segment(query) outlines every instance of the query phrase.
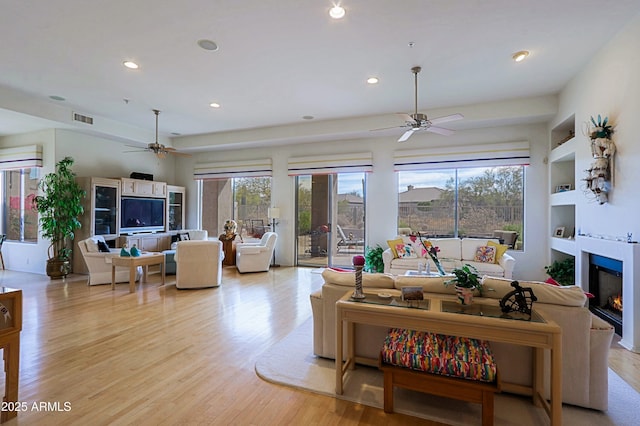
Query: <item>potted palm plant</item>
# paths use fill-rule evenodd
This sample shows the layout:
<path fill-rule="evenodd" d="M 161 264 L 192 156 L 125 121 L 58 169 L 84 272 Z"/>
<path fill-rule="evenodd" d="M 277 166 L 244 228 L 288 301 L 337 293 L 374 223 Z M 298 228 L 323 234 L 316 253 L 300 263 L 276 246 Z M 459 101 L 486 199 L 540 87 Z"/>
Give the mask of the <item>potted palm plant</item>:
<path fill-rule="evenodd" d="M 78 218 L 83 214 L 82 200 L 86 194 L 75 179 L 75 175 L 70 168 L 74 161 L 71 157 L 66 157 L 56 164 L 55 171 L 44 176 L 38 184 L 42 195 L 37 196 L 34 201 L 35 207 L 39 214 L 42 236 L 51 242 L 48 251 L 48 259 L 46 269 L 47 275 L 53 279 L 63 278 L 71 272 L 71 259 L 72 249 L 69 245 L 74 236 L 74 231 L 82 226 Z"/>
<path fill-rule="evenodd" d="M 473 301 L 473 291 L 476 290 L 482 295 L 483 287 L 476 268 L 468 264 L 466 264 L 459 268 L 454 268 L 451 272 L 455 277 L 445 282 L 445 285 L 455 284 L 455 286 L 459 302 L 464 305 L 470 305 Z"/>

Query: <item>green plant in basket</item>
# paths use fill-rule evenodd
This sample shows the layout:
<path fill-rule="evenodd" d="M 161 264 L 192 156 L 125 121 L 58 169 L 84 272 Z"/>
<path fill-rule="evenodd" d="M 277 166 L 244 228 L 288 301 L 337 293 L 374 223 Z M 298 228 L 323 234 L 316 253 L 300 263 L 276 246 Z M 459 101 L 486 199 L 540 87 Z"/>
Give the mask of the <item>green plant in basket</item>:
<path fill-rule="evenodd" d="M 570 257 L 560 261 L 556 260 L 550 265 L 545 266 L 546 273 L 554 280 L 560 285 L 565 286 L 574 285 L 575 281 L 575 263 L 574 258 Z"/>
<path fill-rule="evenodd" d="M 473 290 L 477 289 L 481 296 L 483 291 L 483 286 L 479 277 L 477 269 L 469 264 L 466 264 L 459 268 L 454 268 L 451 272 L 455 277 L 449 280 L 445 281 L 445 285 L 455 284 L 456 287 L 469 289 Z"/>

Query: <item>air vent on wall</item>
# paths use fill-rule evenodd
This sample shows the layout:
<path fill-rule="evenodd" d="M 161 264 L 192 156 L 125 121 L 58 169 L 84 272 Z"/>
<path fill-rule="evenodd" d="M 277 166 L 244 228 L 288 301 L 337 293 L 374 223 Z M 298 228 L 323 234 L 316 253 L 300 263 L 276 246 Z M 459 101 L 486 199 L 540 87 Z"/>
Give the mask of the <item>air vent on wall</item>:
<path fill-rule="evenodd" d="M 93 118 L 89 116 L 84 115 L 77 113 L 73 112 L 73 121 L 81 122 L 86 124 L 93 125 Z"/>

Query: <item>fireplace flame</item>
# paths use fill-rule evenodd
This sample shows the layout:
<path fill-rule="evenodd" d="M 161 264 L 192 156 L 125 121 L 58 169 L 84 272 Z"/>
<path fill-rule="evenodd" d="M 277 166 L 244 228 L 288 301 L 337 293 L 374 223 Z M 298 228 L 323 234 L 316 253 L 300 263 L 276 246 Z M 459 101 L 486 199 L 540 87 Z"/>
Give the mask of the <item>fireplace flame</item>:
<path fill-rule="evenodd" d="M 610 307 L 618 311 L 622 312 L 623 310 L 622 296 L 623 295 L 619 294 L 618 295 L 610 297 L 609 298 L 608 302 L 609 302 Z"/>

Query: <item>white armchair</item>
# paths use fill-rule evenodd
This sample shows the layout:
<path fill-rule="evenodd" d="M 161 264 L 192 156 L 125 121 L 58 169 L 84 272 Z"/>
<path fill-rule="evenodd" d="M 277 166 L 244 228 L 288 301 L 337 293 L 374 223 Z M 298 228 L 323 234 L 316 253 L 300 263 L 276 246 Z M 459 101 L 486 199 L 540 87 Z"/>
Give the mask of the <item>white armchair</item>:
<path fill-rule="evenodd" d="M 111 258 L 119 256 L 120 249 L 112 249 L 108 252 L 100 252 L 98 246 L 99 242 L 105 243 L 104 237 L 97 235 L 78 242 L 78 247 L 87 267 L 89 274 L 88 285 L 110 284 L 112 276 L 112 267 Z M 129 282 L 129 269 L 125 267 L 117 267 L 115 281 L 118 282 Z M 142 272 L 141 268 L 138 268 L 138 272 L 136 280 L 139 280 Z"/>
<path fill-rule="evenodd" d="M 185 288 L 195 288 L 216 287 L 221 284 L 222 272 L 222 261 L 224 258 L 224 253 L 222 249 L 222 242 L 215 240 L 187 240 L 178 242 L 174 258 L 176 263 L 176 288 L 180 289 Z"/>
<path fill-rule="evenodd" d="M 277 234 L 274 232 L 265 232 L 260 241 L 255 243 L 240 243 L 236 244 L 236 267 L 240 273 L 251 272 L 261 272 L 269 270 L 277 239 Z"/>

